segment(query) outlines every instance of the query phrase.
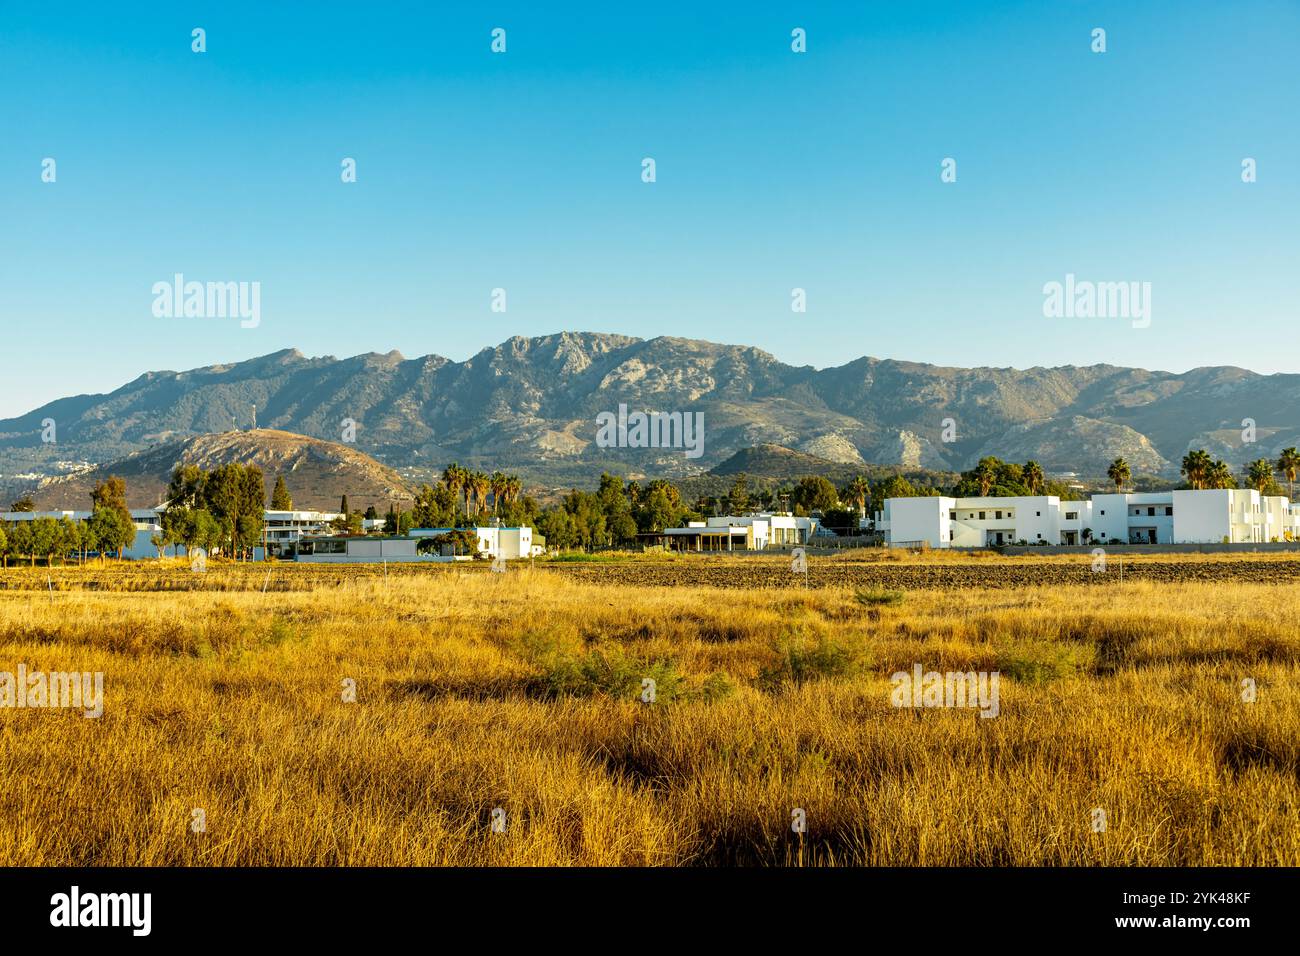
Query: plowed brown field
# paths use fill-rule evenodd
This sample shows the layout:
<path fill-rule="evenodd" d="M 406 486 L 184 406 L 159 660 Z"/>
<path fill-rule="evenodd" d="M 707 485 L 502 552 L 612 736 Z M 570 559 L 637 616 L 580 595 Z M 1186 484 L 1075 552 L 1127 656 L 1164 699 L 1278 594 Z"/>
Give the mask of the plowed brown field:
<path fill-rule="evenodd" d="M 1225 558 L 1109 560 L 1106 572 L 1093 572 L 1090 557 L 1070 560 L 1027 558 L 1003 561 L 973 559 L 964 561 L 856 562 L 812 557 L 808 559 L 807 587 L 864 587 L 902 590 L 1035 587 L 1070 584 L 1105 587 L 1122 580 L 1169 582 L 1205 582 L 1300 583 L 1300 561 L 1292 557 L 1254 556 L 1229 556 Z M 585 583 L 645 587 L 785 588 L 802 585 L 804 576 L 791 573 L 789 559 L 763 558 L 720 559 L 716 562 L 703 555 L 675 561 L 554 564 L 547 569 Z"/>

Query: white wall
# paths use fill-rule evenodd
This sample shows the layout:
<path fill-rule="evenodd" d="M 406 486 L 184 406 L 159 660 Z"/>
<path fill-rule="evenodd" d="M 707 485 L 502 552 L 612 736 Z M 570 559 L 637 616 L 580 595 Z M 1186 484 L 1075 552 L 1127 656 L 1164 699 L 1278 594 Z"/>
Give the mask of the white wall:
<path fill-rule="evenodd" d="M 1029 544 L 1044 542 L 1057 545 L 1060 541 L 1060 502 L 1056 496 L 1026 496 L 1012 499 L 1015 504 L 1015 541 L 1023 540 Z"/>
<path fill-rule="evenodd" d="M 1233 491 L 1215 488 L 1215 490 L 1177 490 L 1172 493 L 1174 512 L 1174 539 L 1176 543 L 1218 543 L 1227 538 L 1235 541 L 1241 536 L 1234 536 L 1231 519 Z"/>
<path fill-rule="evenodd" d="M 889 522 L 889 543 L 914 542 L 925 542 L 935 548 L 946 548 L 950 546 L 949 511 L 955 507 L 956 499 L 945 497 L 916 497 L 912 498 L 892 498 L 885 501 L 886 518 Z"/>
<path fill-rule="evenodd" d="M 1095 541 L 1104 544 L 1113 539 L 1128 544 L 1128 524 L 1127 505 L 1128 495 L 1124 494 L 1108 493 L 1091 495 L 1092 513 L 1090 526 Z"/>

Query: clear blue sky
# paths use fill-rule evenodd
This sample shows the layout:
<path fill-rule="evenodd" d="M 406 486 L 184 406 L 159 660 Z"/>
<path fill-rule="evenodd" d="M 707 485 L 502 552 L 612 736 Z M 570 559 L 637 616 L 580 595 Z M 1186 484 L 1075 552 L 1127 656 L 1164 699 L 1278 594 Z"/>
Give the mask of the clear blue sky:
<path fill-rule="evenodd" d="M 462 4 L 451 10 L 436 4 L 0 4 L 0 315 L 8 359 L 0 367 L 0 415 L 13 415 L 67 393 L 112 390 L 146 370 L 191 368 L 296 347 L 311 355 L 391 350 L 462 358 L 511 336 L 577 330 L 698 337 L 761 346 L 792 364 L 837 365 L 863 354 L 957 365 L 1125 364 L 1176 370 L 1229 363 L 1265 371 L 1300 371 L 1296 281 L 1300 271 L 1300 4 L 1289 2 L 1031 3 L 698 4 Z M 1084 279 L 1152 282 L 1152 327 L 1133 330 L 1125 320 L 1044 319 L 1042 285 L 1072 272 Z M 256 330 L 225 319 L 155 319 L 150 286 L 178 271 L 191 279 L 260 281 L 262 321 Z M 807 288 L 808 313 L 791 315 L 790 289 Z M 359 183 L 340 183 L 341 158 L 356 158 Z M 508 289 L 508 313 L 488 310 L 493 287 Z M 790 52 L 791 28 L 808 30 L 808 53 Z M 508 53 L 490 53 L 490 30 L 507 29 Z M 1257 159 L 1259 182 L 1240 182 L 1242 157 Z M 192 54 L 190 30 L 205 27 L 209 52 Z M 956 158 L 958 183 L 940 183 L 939 163 Z M 656 158 L 658 182 L 640 182 L 642 157 Z M 1090 52 L 1090 30 L 1107 29 L 1107 53 Z M 57 159 L 57 183 L 41 183 L 41 160 Z"/>

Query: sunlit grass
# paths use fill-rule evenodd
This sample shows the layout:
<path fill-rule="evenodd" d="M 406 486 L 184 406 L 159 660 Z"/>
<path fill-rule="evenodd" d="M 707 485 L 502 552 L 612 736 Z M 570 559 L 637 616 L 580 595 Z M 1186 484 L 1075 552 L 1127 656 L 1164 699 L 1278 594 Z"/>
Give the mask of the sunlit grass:
<path fill-rule="evenodd" d="M 104 671 L 106 713 L 98 721 L 61 711 L 0 710 L 0 864 L 245 864 L 556 865 L 835 864 L 1300 865 L 1300 611 L 1291 585 L 1219 582 L 884 592 L 849 587 L 745 589 L 602 587 L 521 563 L 502 575 L 461 568 L 399 572 L 216 566 L 210 570 L 105 568 L 0 571 L 0 669 Z M 929 669 L 1001 671 L 1001 715 L 984 720 L 971 710 L 899 710 L 889 706 L 890 675 L 919 663 Z M 792 809 L 806 810 L 808 833 L 791 832 Z M 1106 810 L 1108 830 L 1092 832 L 1092 809 Z M 190 831 L 193 809 L 205 810 L 206 833 Z M 490 828 L 494 807 L 506 811 L 506 833 Z M 1254 680 L 1259 699 L 1242 701 L 1242 679 Z M 345 679 L 355 681 L 356 703 L 344 702 Z M 655 703 L 642 702 L 647 678 L 655 682 Z"/>

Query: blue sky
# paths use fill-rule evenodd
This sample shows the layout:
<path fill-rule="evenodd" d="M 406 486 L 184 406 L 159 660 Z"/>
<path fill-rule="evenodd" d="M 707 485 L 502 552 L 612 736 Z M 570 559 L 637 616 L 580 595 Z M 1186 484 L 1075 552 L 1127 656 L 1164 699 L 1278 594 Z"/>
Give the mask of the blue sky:
<path fill-rule="evenodd" d="M 761 346 L 791 364 L 837 365 L 863 354 L 955 365 L 1032 366 L 1105 362 L 1174 370 L 1229 363 L 1264 371 L 1300 371 L 1296 277 L 1300 272 L 1300 81 L 1300 5 L 1294 2 L 769 4 L 462 4 L 250 4 L 0 5 L 0 320 L 10 355 L 0 374 L 0 415 L 14 415 L 68 393 L 111 390 L 147 370 L 191 368 L 296 347 L 311 355 L 388 351 L 464 358 L 511 336 L 578 330 L 695 337 Z M 189 279 L 261 282 L 261 325 L 243 330 L 235 319 L 156 319 L 150 287 L 180 271 Z M 1045 319 L 1042 286 L 1070 272 L 1082 279 L 1152 283 L 1152 325 L 1138 330 L 1122 319 Z M 340 183 L 342 158 L 357 159 L 358 183 Z M 791 288 L 807 289 L 808 312 L 791 314 Z M 507 29 L 507 53 L 489 51 L 492 28 Z M 790 51 L 792 28 L 807 29 L 808 53 Z M 207 53 L 191 53 L 191 28 L 207 30 Z M 939 182 L 944 157 L 957 159 L 957 183 Z M 1092 28 L 1107 29 L 1107 53 L 1090 51 Z M 1241 183 L 1242 158 L 1257 160 L 1258 182 Z M 489 311 L 495 287 L 507 289 L 508 312 Z M 657 183 L 641 182 L 641 159 L 656 159 Z M 43 158 L 56 158 L 57 182 L 41 182 Z"/>

